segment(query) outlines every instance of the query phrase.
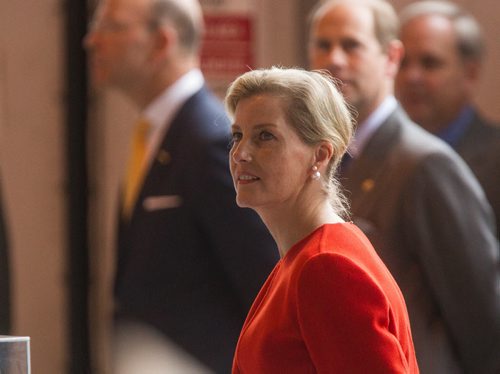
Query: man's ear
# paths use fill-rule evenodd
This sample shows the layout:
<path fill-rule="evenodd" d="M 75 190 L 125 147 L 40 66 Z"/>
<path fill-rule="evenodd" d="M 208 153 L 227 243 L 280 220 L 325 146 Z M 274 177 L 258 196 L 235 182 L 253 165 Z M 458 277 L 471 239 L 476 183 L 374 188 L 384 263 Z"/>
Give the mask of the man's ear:
<path fill-rule="evenodd" d="M 398 40 L 392 40 L 387 47 L 387 74 L 389 77 L 394 78 L 398 72 L 400 64 L 404 56 L 404 48 L 402 42 Z"/>
<path fill-rule="evenodd" d="M 479 81 L 481 69 L 481 63 L 478 61 L 465 61 L 464 63 L 463 61 L 464 67 L 465 75 L 468 81 L 473 82 L 471 83 L 476 83 Z"/>
<path fill-rule="evenodd" d="M 175 48 L 178 43 L 178 34 L 174 28 L 168 25 L 160 25 L 154 30 L 152 50 L 152 58 L 154 62 L 160 62 L 171 55 Z"/>

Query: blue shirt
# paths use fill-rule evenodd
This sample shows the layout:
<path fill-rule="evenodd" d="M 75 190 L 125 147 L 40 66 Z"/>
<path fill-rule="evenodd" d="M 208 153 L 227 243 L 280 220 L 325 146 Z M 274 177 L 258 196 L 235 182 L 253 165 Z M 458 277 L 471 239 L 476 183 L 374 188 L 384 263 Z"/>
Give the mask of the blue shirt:
<path fill-rule="evenodd" d="M 466 131 L 469 127 L 472 121 L 474 114 L 473 108 L 469 105 L 466 105 L 460 112 L 456 119 L 450 123 L 447 127 L 440 131 L 435 134 L 437 136 L 453 147 L 455 147 Z"/>

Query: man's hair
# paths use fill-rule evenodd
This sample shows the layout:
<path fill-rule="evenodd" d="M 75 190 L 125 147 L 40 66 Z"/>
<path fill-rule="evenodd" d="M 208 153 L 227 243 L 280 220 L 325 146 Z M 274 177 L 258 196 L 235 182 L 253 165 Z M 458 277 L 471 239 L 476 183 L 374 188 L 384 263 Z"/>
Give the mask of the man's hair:
<path fill-rule="evenodd" d="M 168 24 L 177 30 L 181 47 L 187 51 L 193 53 L 197 53 L 200 47 L 204 26 L 201 7 L 197 0 L 153 0 L 151 11 L 151 24 L 152 28 L 161 26 L 163 24 Z"/>
<path fill-rule="evenodd" d="M 309 30 L 324 14 L 324 13 L 341 4 L 360 4 L 366 6 L 372 13 L 374 21 L 374 30 L 376 38 L 384 51 L 387 51 L 390 42 L 398 38 L 399 21 L 397 14 L 391 4 L 385 0 L 328 0 L 324 1 L 321 1 L 312 11 L 309 18 Z"/>
<path fill-rule="evenodd" d="M 481 61 L 485 52 L 485 47 L 483 38 L 479 24 L 474 17 L 456 4 L 447 1 L 431 0 L 426 0 L 413 3 L 403 9 L 400 14 L 401 27 L 410 21 L 420 16 L 435 15 L 443 17 L 450 21 L 455 32 L 457 43 L 457 49 L 463 61 Z"/>

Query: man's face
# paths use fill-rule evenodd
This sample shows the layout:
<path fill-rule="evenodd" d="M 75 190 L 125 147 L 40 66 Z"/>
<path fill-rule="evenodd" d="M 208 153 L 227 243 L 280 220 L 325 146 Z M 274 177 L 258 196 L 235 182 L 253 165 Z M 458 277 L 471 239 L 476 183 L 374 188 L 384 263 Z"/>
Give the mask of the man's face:
<path fill-rule="evenodd" d="M 375 35 L 373 14 L 363 6 L 344 3 L 327 10 L 311 27 L 309 50 L 309 60 L 311 69 L 327 69 L 333 77 L 338 78 L 342 83 L 341 90 L 348 103 L 354 106 L 358 113 L 360 121 L 366 118 L 380 103 L 388 92 L 387 73 L 388 59 Z"/>
<path fill-rule="evenodd" d="M 406 52 L 399 72 L 396 79 L 396 95 L 405 109 L 413 120 L 428 130 L 435 133 L 454 120 L 463 106 L 469 100 L 475 75 L 471 72 L 471 66 L 464 63 L 460 57 L 457 46 L 457 41 L 450 21 L 443 17 L 426 15 L 415 18 L 404 25 L 401 31 L 401 38 Z"/>
<path fill-rule="evenodd" d="M 123 89 L 128 89 L 136 85 L 141 81 L 141 77 L 146 70 L 148 59 L 150 55 L 153 41 L 151 30 L 148 24 L 148 13 L 150 0 L 103 0 L 98 7 L 91 25 L 84 41 L 85 46 L 89 53 L 91 73 L 94 84 L 98 87 L 103 85 Z"/>

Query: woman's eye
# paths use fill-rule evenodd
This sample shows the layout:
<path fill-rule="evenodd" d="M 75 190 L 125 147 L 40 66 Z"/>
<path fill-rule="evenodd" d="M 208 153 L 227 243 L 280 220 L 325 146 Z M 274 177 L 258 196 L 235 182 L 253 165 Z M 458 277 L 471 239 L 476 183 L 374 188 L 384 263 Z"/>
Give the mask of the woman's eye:
<path fill-rule="evenodd" d="M 241 139 L 241 133 L 237 132 L 233 132 L 231 136 L 231 139 L 228 145 L 228 148 L 231 149 L 234 145 L 236 143 Z"/>
<path fill-rule="evenodd" d="M 274 135 L 269 132 L 265 131 L 263 131 L 259 133 L 259 140 L 268 141 L 266 140 L 271 140 L 275 138 Z"/>

